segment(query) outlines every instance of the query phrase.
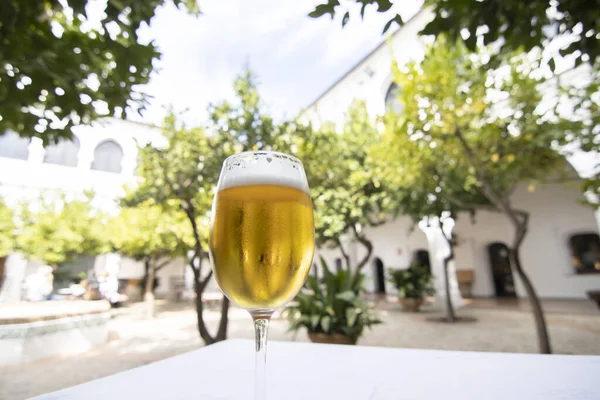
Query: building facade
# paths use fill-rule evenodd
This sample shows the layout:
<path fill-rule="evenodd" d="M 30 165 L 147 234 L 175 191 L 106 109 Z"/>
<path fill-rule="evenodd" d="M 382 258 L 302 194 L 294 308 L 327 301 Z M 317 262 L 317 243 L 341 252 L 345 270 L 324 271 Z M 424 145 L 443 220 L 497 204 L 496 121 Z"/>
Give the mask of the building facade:
<path fill-rule="evenodd" d="M 571 185 L 554 184 L 538 187 L 532 192 L 525 186 L 519 187 L 511 199 L 516 206 L 529 212 L 531 227 L 522 249 L 522 261 L 540 296 L 546 298 L 585 298 L 587 290 L 600 289 L 600 242 L 598 237 L 599 213 L 582 204 L 584 199 L 577 184 Z M 394 59 L 401 65 L 409 61 L 420 61 L 424 56 L 426 40 L 418 36 L 418 32 L 432 17 L 431 12 L 424 8 L 391 36 L 346 73 L 311 104 L 303 116 L 315 124 L 330 120 L 340 126 L 352 101 L 358 99 L 364 100 L 371 117 L 382 116 L 388 107 L 400 113 L 403 107 L 396 99 L 397 86 L 393 83 L 391 66 Z M 451 294 L 457 305 L 462 301 L 458 289 L 459 281 L 471 295 L 483 297 L 521 297 L 526 295 L 521 283 L 512 273 L 508 261 L 507 246 L 512 242 L 513 230 L 504 215 L 481 212 L 473 222 L 467 214 L 457 217 L 454 232 L 459 239 L 451 280 Z M 435 280 L 439 301 L 445 296 L 443 281 L 443 259 L 449 250 L 438 227 L 423 227 L 415 229 L 408 217 L 399 217 L 384 225 L 366 230 L 367 235 L 374 245 L 372 260 L 365 268 L 368 290 L 375 292 L 394 292 L 382 279 L 389 268 L 406 268 L 416 254 L 428 253 Z M 600 163 L 598 155 L 576 154 L 567 158 L 580 177 L 588 177 Z M 342 258 L 337 249 L 324 249 L 319 251 L 333 265 Z M 351 255 L 356 261 L 364 254 L 363 248 L 355 243 L 348 243 Z M 575 71 L 569 74 L 576 80 L 581 71 Z"/>
<path fill-rule="evenodd" d="M 12 131 L 0 136 L 0 195 L 10 208 L 22 201 L 34 201 L 41 196 L 52 196 L 56 194 L 64 194 L 68 200 L 83 197 L 85 191 L 93 190 L 95 194 L 93 206 L 112 214 L 118 212 L 117 200 L 124 195 L 124 186 L 135 184 L 135 170 L 138 153 L 138 144 L 143 145 L 149 143 L 159 146 L 164 139 L 158 128 L 140 123 L 110 118 L 97 121 L 89 126 L 79 126 L 74 129 L 73 141 L 65 141 L 44 147 L 41 140 L 22 138 Z M 140 280 L 144 275 L 144 265 L 132 259 L 114 254 L 92 257 L 81 257 L 76 261 L 65 266 L 75 277 L 79 273 L 92 271 L 98 276 L 115 274 L 120 282 Z M 17 254 L 11 254 L 4 261 L 4 282 L 1 297 L 2 301 L 17 301 L 25 296 L 23 285 L 27 277 L 40 272 L 43 266 L 38 260 L 27 260 Z M 185 263 L 183 258 L 174 260 L 158 272 L 159 284 L 156 290 L 156 295 L 164 297 L 172 293 L 174 284 L 184 279 Z"/>

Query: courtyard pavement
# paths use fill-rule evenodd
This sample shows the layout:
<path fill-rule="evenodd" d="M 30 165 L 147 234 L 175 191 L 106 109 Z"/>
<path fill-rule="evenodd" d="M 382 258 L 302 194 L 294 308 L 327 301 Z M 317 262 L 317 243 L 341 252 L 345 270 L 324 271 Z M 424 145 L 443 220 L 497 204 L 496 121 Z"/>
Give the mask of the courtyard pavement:
<path fill-rule="evenodd" d="M 115 310 L 110 325 L 110 342 L 87 353 L 63 358 L 49 359 L 32 363 L 0 368 L 0 400 L 18 400 L 67 387 L 126 370 L 198 348 L 203 345 L 196 330 L 196 316 L 191 303 L 169 303 L 159 301 L 156 318 L 150 321 L 143 318 L 144 305 L 138 304 Z M 477 300 L 458 311 L 459 316 L 475 319 L 475 321 L 450 324 L 434 321 L 444 314 L 427 306 L 418 314 L 405 313 L 393 298 L 375 300 L 384 323 L 366 332 L 358 345 L 452 350 L 535 353 L 537 349 L 533 321 L 526 302 L 499 302 L 492 300 Z M 600 354 L 600 312 L 592 303 L 585 301 L 549 301 L 544 303 L 554 352 L 564 354 Z M 253 338 L 252 320 L 245 311 L 233 308 L 230 312 L 229 338 Z M 270 340 L 309 341 L 306 332 L 295 334 L 287 332 L 288 323 L 283 319 L 277 318 L 272 321 L 269 336 Z M 218 322 L 218 311 L 208 311 L 207 318 L 214 329 Z"/>

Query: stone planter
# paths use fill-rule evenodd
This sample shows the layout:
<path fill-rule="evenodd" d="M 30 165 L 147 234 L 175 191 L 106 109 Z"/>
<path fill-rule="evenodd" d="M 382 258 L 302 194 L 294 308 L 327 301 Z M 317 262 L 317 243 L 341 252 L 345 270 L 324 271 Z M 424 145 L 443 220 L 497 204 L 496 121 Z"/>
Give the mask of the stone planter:
<path fill-rule="evenodd" d="M 399 302 L 401 303 L 402 307 L 405 311 L 412 312 L 418 312 L 421 306 L 424 302 L 424 298 L 399 298 Z"/>
<path fill-rule="evenodd" d="M 342 334 L 336 333 L 332 335 L 328 335 L 321 333 L 309 332 L 308 335 L 312 343 L 334 344 L 338 344 L 353 345 L 357 343 L 347 336 Z"/>

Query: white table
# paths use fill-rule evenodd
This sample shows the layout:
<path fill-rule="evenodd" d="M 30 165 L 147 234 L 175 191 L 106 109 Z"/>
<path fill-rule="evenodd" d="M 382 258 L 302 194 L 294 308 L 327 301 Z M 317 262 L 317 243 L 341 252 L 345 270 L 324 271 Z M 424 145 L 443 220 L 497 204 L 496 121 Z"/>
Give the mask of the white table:
<path fill-rule="evenodd" d="M 440 351 L 280 342 L 270 342 L 268 349 L 268 400 L 368 399 L 372 400 L 429 399 L 454 400 L 481 399 L 546 399 L 600 399 L 600 356 L 533 355 Z M 254 342 L 247 340 L 230 340 L 145 366 L 36 398 L 40 400 L 62 399 L 109 400 L 127 399 L 164 400 L 253 400 Z"/>

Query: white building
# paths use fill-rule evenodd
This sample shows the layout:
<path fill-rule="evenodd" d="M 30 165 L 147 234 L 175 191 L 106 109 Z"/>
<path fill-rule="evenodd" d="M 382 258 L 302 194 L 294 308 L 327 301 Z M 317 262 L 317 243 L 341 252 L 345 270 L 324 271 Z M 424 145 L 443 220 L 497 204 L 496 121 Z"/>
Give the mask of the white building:
<path fill-rule="evenodd" d="M 138 152 L 137 144 L 159 144 L 163 139 L 159 129 L 145 124 L 109 118 L 96 122 L 89 126 L 75 127 L 73 141 L 63 141 L 58 144 L 44 147 L 39 139 L 20 138 L 17 134 L 9 132 L 0 137 L 0 195 L 10 207 L 23 200 L 34 200 L 42 194 L 65 193 L 68 198 L 81 197 L 86 190 L 93 190 L 96 194 L 94 207 L 113 213 L 118 210 L 116 200 L 124 194 L 124 185 L 135 183 L 135 169 Z M 122 285 L 128 280 L 140 280 L 144 274 L 144 265 L 134 260 L 116 255 L 102 255 L 95 257 L 81 257 L 78 261 L 64 266 L 73 272 L 73 277 L 92 268 L 98 276 L 105 272 L 115 273 Z M 4 286 L 0 296 L 3 301 L 15 301 L 19 299 L 25 277 L 37 271 L 41 264 L 35 260 L 25 260 L 16 253 L 4 260 Z M 176 259 L 158 272 L 159 284 L 156 291 L 158 296 L 167 296 L 172 290 L 173 283 L 184 279 L 185 265 L 184 259 Z"/>
<path fill-rule="evenodd" d="M 598 213 L 581 204 L 583 197 L 577 185 L 567 186 L 555 184 L 539 187 L 532 192 L 521 186 L 512 197 L 514 205 L 530 213 L 530 229 L 522 249 L 522 261 L 541 298 L 585 298 L 587 290 L 600 289 L 600 263 L 594 264 L 597 259 L 587 260 L 587 268 L 576 270 L 573 266 L 573 258 L 581 260 L 593 253 L 600 255 L 598 232 Z M 392 81 L 392 56 L 401 65 L 411 60 L 420 61 L 424 56 L 424 40 L 418 37 L 419 30 L 433 17 L 427 9 L 423 9 L 392 35 L 389 42 L 383 42 L 331 86 L 306 109 L 305 116 L 315 124 L 330 120 L 341 126 L 345 113 L 354 99 L 363 99 L 372 117 L 384 114 L 387 106 L 401 111 L 393 93 L 398 88 Z M 503 214 L 479 213 L 474 224 L 467 216 L 459 216 L 454 232 L 460 240 L 456 255 L 455 267 L 462 281 L 472 279 L 472 295 L 485 297 L 502 296 L 526 296 L 518 277 L 513 278 L 507 264 L 506 245 L 511 243 L 513 231 Z M 368 289 L 381 292 L 385 282 L 380 281 L 385 269 L 407 267 L 416 251 L 429 250 L 432 269 L 435 276 L 439 298 L 444 296 L 442 277 L 442 261 L 448 250 L 437 229 L 411 230 L 411 223 L 407 217 L 401 217 L 382 226 L 367 230 L 367 235 L 374 245 L 372 263 L 364 269 L 369 278 Z M 599 164 L 600 158 L 586 155 L 568 159 L 581 176 L 591 175 L 591 168 Z M 326 249 L 321 252 L 333 265 L 340 256 L 339 251 Z M 349 243 L 351 256 L 356 260 L 363 254 L 362 245 Z M 455 280 L 452 286 L 457 303 L 461 301 Z M 495 259 L 492 264 L 490 252 Z M 391 292 L 389 283 L 386 289 Z"/>

